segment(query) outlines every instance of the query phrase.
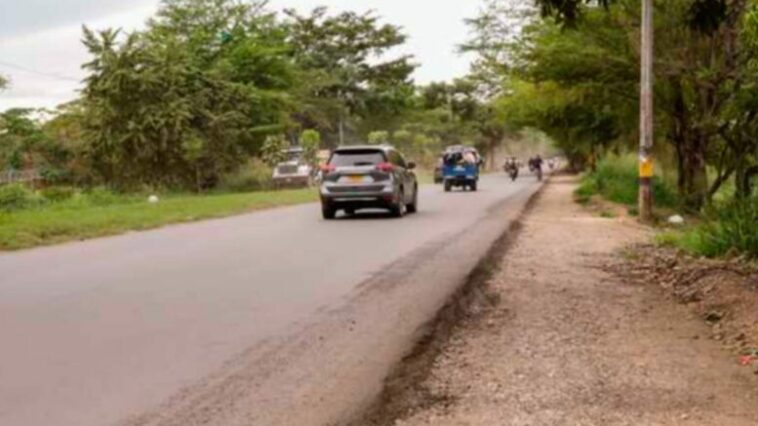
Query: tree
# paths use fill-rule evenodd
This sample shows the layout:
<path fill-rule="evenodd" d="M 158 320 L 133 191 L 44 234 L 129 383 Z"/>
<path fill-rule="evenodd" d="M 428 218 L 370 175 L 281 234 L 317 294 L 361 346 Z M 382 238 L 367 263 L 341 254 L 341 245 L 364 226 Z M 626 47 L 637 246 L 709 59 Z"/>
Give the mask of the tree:
<path fill-rule="evenodd" d="M 0 114 L 0 170 L 8 168 L 18 170 L 34 169 L 53 182 L 67 179 L 66 172 L 66 166 L 71 157 L 71 151 L 57 143 L 44 129 L 42 122 L 36 116 L 40 112 L 32 109 L 12 108 Z"/>
<path fill-rule="evenodd" d="M 517 52 L 523 44 L 523 29 L 533 23 L 538 16 L 537 10 L 532 3 L 519 0 L 484 0 L 484 5 L 481 9 L 479 16 L 465 20 L 470 32 L 470 38 L 458 48 L 464 53 L 476 53 L 469 79 L 479 84 L 479 91 L 489 98 L 493 98 L 500 94 L 503 88 L 502 77 L 507 74 L 508 70 L 518 65 L 514 62 L 518 57 Z"/>
<path fill-rule="evenodd" d="M 750 55 L 743 56 L 745 46 L 739 44 L 747 6 L 745 1 L 728 2 L 729 8 L 718 23 L 695 23 L 682 19 L 691 15 L 695 3 L 680 0 L 659 5 L 659 15 L 664 18 L 658 21 L 656 30 L 659 34 L 657 69 L 659 76 L 657 87 L 663 106 L 660 113 L 664 115 L 669 123 L 668 141 L 674 146 L 677 157 L 679 191 L 687 207 L 697 212 L 723 182 L 723 176 L 717 176 L 709 185 L 708 165 L 718 165 L 720 140 L 719 130 L 730 122 L 726 115 L 739 90 L 750 75 L 743 72 Z"/>
<path fill-rule="evenodd" d="M 387 24 L 380 24 L 378 17 L 370 12 L 362 14 L 346 12 L 331 16 L 327 14 L 327 8 L 321 7 L 304 16 L 293 10 L 287 10 L 288 43 L 292 46 L 294 59 L 302 71 L 301 79 L 302 85 L 298 99 L 299 105 L 295 118 L 304 127 L 317 129 L 335 134 L 354 121 L 378 116 L 385 117 L 397 116 L 407 108 L 413 89 L 409 79 L 415 67 L 407 56 L 391 59 L 384 58 L 387 52 L 405 42 L 406 38 L 398 27 Z"/>
<path fill-rule="evenodd" d="M 261 158 L 265 163 L 271 167 L 274 167 L 286 159 L 285 151 L 288 147 L 288 144 L 284 136 L 280 135 L 271 135 L 266 138 L 261 150 Z"/>
<path fill-rule="evenodd" d="M 374 131 L 368 134 L 368 143 L 372 145 L 381 145 L 389 143 L 389 131 Z"/>
<path fill-rule="evenodd" d="M 303 157 L 307 164 L 312 166 L 316 166 L 318 162 L 318 154 L 321 147 L 321 137 L 317 130 L 310 129 L 303 132 L 300 138 L 300 144 L 303 149 Z"/>
<path fill-rule="evenodd" d="M 727 19 L 729 7 L 736 5 L 740 8 L 740 3 L 744 5 L 744 0 L 689 0 L 688 9 L 683 21 L 687 23 L 691 28 L 704 33 L 710 33 L 717 30 Z M 543 16 L 554 16 L 559 22 L 563 22 L 570 26 L 574 26 L 588 5 L 597 5 L 607 9 L 612 5 L 622 3 L 626 0 L 535 0 L 535 3 L 539 6 Z"/>
<path fill-rule="evenodd" d="M 83 131 L 84 109 L 80 101 L 76 100 L 56 107 L 52 117 L 43 123 L 42 129 L 46 136 L 52 149 L 59 153 L 56 157 L 58 161 L 46 177 L 49 180 L 58 181 L 62 180 L 72 184 L 92 184 L 97 183 L 91 172 L 91 166 L 87 158 L 87 146 L 83 137 Z"/>
<path fill-rule="evenodd" d="M 709 194 L 713 195 L 724 182 L 734 175 L 736 194 L 737 198 L 746 198 L 752 195 L 754 185 L 753 181 L 758 175 L 758 96 L 755 89 L 758 85 L 758 65 L 754 59 L 758 53 L 758 5 L 752 5 L 746 13 L 739 41 L 740 53 L 736 60 L 741 77 L 723 89 L 733 96 L 725 108 L 718 131 L 723 142 L 717 145 L 714 156 L 718 159 L 714 166 L 717 172 L 716 180 L 711 186 Z"/>
<path fill-rule="evenodd" d="M 2 75 L 0 75 L 0 91 L 1 91 L 8 87 L 9 83 L 9 80 L 5 77 Z"/>
<path fill-rule="evenodd" d="M 605 152 L 633 146 L 637 136 L 639 37 L 639 0 L 609 0 L 600 8 L 591 6 L 591 1 L 540 0 L 536 2 L 547 18 L 528 25 L 520 40 L 509 43 L 479 43 L 478 48 L 483 58 L 496 58 L 502 90 L 499 103 L 508 121 L 521 126 L 536 126 L 551 135 L 578 167 L 589 163 Z M 655 118 L 657 132 L 672 148 L 658 147 L 661 155 L 674 151 L 681 198 L 689 209 L 697 210 L 733 175 L 745 175 L 752 163 L 751 127 L 752 115 L 750 58 L 755 55 L 745 37 L 749 17 L 747 0 L 672 0 L 656 3 L 656 95 L 658 107 Z M 493 36 L 506 20 L 490 10 L 488 15 L 476 22 L 475 30 L 485 33 L 478 40 L 504 40 Z M 709 179 L 708 167 L 716 169 L 716 175 Z"/>
<path fill-rule="evenodd" d="M 402 151 L 409 151 L 413 148 L 414 134 L 406 129 L 402 129 L 394 132 L 392 135 L 391 139 L 396 147 Z"/>
<path fill-rule="evenodd" d="M 93 59 L 84 66 L 89 73 L 83 95 L 85 112 L 84 135 L 88 143 L 88 155 L 94 170 L 107 183 L 126 188 L 142 185 L 201 188 L 213 186 L 221 175 L 238 167 L 250 155 L 257 153 L 266 135 L 281 131 L 287 126 L 288 94 L 294 83 L 294 71 L 284 43 L 284 33 L 270 14 L 260 13 L 260 3 L 238 2 L 234 0 L 166 0 L 146 31 L 121 37 L 117 31 L 108 30 L 97 33 L 85 28 L 84 41 Z M 229 31 L 230 38 L 220 38 L 223 31 Z"/>

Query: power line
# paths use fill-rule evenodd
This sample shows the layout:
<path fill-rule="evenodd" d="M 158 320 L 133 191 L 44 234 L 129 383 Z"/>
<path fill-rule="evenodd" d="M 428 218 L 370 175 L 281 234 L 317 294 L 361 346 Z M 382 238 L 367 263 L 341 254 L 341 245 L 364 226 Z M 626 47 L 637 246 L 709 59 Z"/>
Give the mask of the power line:
<path fill-rule="evenodd" d="M 8 68 L 27 73 L 50 78 L 66 81 L 77 82 L 77 83 L 81 82 L 81 79 L 71 77 L 58 74 L 43 72 L 35 70 L 22 66 L 10 63 L 4 61 L 0 61 L 0 65 Z"/>

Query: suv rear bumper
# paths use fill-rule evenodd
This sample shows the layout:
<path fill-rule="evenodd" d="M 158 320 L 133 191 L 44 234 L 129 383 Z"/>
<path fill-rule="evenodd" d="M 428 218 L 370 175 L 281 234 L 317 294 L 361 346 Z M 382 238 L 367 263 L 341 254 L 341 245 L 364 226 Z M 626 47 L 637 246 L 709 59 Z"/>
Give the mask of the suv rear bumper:
<path fill-rule="evenodd" d="M 467 176 L 459 175 L 457 176 L 446 176 L 442 179 L 446 182 L 449 182 L 454 185 L 461 184 L 467 184 L 478 181 L 478 176 Z"/>
<path fill-rule="evenodd" d="M 321 193 L 321 201 L 323 205 L 338 209 L 348 209 L 379 208 L 386 209 L 391 208 L 396 205 L 399 197 L 394 187 L 389 187 L 381 185 L 382 190 L 373 190 L 369 191 L 347 186 L 335 185 L 333 186 L 322 186 Z"/>

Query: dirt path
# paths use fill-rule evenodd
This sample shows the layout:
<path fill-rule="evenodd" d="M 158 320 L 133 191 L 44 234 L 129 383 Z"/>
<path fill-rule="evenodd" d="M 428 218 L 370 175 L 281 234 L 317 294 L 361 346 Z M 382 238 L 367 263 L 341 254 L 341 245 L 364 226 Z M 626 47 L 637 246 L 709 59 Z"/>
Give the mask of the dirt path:
<path fill-rule="evenodd" d="M 638 286 L 620 281 L 600 268 L 623 246 L 646 239 L 646 231 L 628 222 L 591 216 L 572 202 L 573 179 L 555 178 L 526 219 L 522 231 L 490 286 L 502 302 L 454 330 L 424 383 L 426 401 L 414 401 L 415 407 L 394 424 L 404 425 L 758 425 L 758 376 L 741 367 L 715 342 L 708 339 L 708 328 L 684 307 L 673 304 L 650 286 Z"/>

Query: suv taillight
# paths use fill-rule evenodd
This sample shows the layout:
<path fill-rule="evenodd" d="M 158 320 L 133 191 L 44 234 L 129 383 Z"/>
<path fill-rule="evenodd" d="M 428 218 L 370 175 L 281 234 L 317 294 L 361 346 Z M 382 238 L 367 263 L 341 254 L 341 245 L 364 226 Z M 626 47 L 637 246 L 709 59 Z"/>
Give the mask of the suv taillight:
<path fill-rule="evenodd" d="M 388 162 L 384 162 L 379 164 L 376 166 L 376 169 L 382 172 L 388 173 L 393 172 L 395 168 L 394 165 Z"/>

